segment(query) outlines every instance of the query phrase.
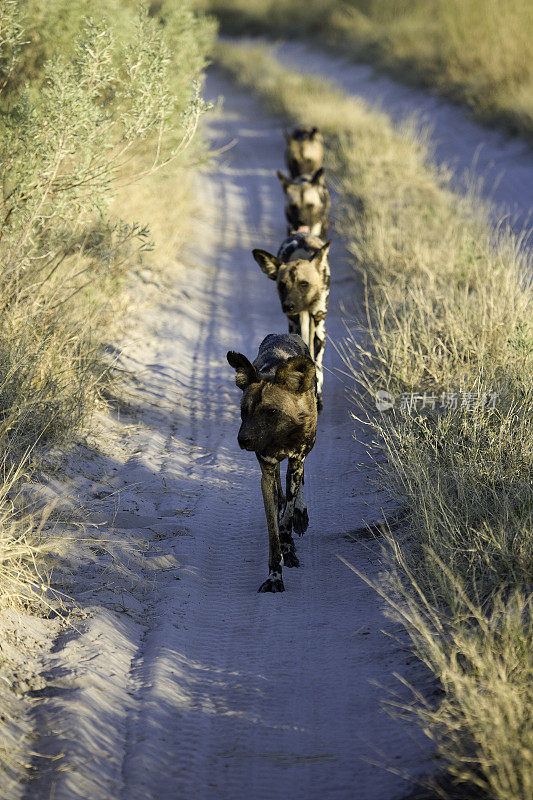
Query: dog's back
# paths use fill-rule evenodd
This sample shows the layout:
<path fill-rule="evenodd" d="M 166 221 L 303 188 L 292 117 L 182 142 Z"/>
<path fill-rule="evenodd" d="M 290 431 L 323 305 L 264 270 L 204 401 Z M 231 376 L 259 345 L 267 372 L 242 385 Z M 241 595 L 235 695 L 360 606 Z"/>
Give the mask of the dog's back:
<path fill-rule="evenodd" d="M 298 232 L 293 232 L 282 242 L 278 251 L 277 257 L 286 263 L 296 260 L 312 260 L 317 253 L 324 245 L 324 241 L 316 235 Z"/>
<path fill-rule="evenodd" d="M 269 334 L 260 344 L 257 358 L 254 360 L 253 364 L 262 379 L 267 380 L 273 380 L 277 369 L 280 364 L 295 356 L 302 355 L 310 357 L 309 349 L 300 335 L 287 333 L 289 334 Z"/>

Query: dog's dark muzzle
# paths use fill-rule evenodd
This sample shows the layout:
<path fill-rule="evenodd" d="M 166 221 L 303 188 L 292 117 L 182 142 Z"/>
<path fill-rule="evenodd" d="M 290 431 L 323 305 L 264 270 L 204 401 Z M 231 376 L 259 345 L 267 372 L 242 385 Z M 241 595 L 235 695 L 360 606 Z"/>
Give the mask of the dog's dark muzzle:
<path fill-rule="evenodd" d="M 252 438 L 240 429 L 238 436 L 238 443 L 241 449 L 244 450 L 252 451 L 254 450 Z"/>

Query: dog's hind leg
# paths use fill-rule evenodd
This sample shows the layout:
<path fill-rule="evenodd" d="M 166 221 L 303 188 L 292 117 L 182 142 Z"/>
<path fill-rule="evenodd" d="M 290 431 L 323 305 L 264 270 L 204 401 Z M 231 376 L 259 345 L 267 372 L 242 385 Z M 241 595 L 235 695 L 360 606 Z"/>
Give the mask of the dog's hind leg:
<path fill-rule="evenodd" d="M 307 529 L 309 522 L 308 514 L 304 494 L 304 473 L 302 473 L 302 479 L 296 496 L 293 517 L 293 530 L 301 536 Z"/>
<path fill-rule="evenodd" d="M 259 587 L 258 592 L 279 592 L 284 591 L 282 576 L 282 569 L 283 559 L 278 528 L 276 495 L 277 489 L 276 467 L 279 474 L 279 462 L 274 463 L 258 458 L 262 472 L 261 485 L 269 537 L 269 575 L 266 581 Z"/>
<path fill-rule="evenodd" d="M 299 456 L 289 457 L 289 461 L 286 480 L 286 501 L 285 510 L 280 523 L 280 538 L 282 542 L 292 540 L 291 533 L 292 529 L 301 536 L 308 528 L 308 518 L 303 491 L 304 470 L 305 456 Z"/>
<path fill-rule="evenodd" d="M 302 535 L 308 527 L 308 517 L 303 492 L 304 457 L 290 457 L 287 470 L 286 485 L 286 505 L 279 526 L 281 545 L 285 566 L 299 566 L 299 561 L 296 555 L 292 532 L 293 526 L 296 533 Z"/>

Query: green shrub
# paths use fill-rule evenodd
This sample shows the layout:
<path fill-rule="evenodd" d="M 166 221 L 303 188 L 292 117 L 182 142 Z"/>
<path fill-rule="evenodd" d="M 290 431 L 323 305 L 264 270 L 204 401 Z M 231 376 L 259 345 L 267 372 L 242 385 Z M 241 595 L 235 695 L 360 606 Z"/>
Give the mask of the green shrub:
<path fill-rule="evenodd" d="M 193 43 L 196 22 L 187 5 L 180 4 L 185 13 L 180 31 L 172 31 L 182 45 L 191 37 L 188 60 L 180 74 L 171 51 L 177 40 L 166 41 L 166 29 L 143 8 L 130 21 L 131 40 L 116 35 L 109 22 L 84 21 L 68 50 L 70 57 L 60 53 L 42 65 L 39 92 L 29 83 L 10 102 L 0 126 L 1 189 L 0 224 L 0 291 L 2 356 L 0 360 L 0 437 L 12 447 L 26 449 L 38 440 L 72 434 L 91 407 L 91 400 L 107 367 L 99 348 L 106 314 L 106 295 L 116 295 L 124 265 L 122 250 L 136 239 L 142 247 L 147 236 L 142 226 L 105 222 L 117 177 L 131 181 L 176 156 L 190 140 L 203 105 L 192 85 L 206 56 Z M 94 227 L 107 228 L 108 250 L 106 259 L 94 258 Z M 128 171 L 129 160 L 143 141 L 147 143 L 146 159 L 135 175 Z M 20 24 L 8 4 L 4 25 L 11 25 L 11 39 L 19 45 Z M 67 19 L 69 32 L 78 17 L 70 18 L 63 3 L 53 7 Z"/>

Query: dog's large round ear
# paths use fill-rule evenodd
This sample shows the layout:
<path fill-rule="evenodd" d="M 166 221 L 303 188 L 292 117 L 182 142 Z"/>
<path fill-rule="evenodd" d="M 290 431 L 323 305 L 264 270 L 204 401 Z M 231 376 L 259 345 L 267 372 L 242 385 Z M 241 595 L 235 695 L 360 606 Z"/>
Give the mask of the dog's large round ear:
<path fill-rule="evenodd" d="M 309 356 L 301 355 L 297 355 L 292 357 L 278 367 L 275 376 L 274 383 L 281 386 L 291 392 L 298 394 L 303 393 L 315 386 L 316 372 L 314 363 Z"/>
<path fill-rule="evenodd" d="M 264 250 L 259 249 L 255 249 L 251 252 L 254 258 L 264 273 L 273 280 L 276 280 L 278 272 L 283 263 L 280 259 Z"/>
<path fill-rule="evenodd" d="M 289 178 L 286 176 L 279 170 L 277 170 L 276 174 L 282 185 L 284 191 L 286 191 L 291 182 Z"/>
<path fill-rule="evenodd" d="M 328 264 L 329 249 L 330 251 L 331 241 L 328 241 L 317 251 L 313 258 L 313 263 L 320 274 Z"/>
<path fill-rule="evenodd" d="M 321 167 L 313 174 L 312 179 L 312 181 L 311 181 L 313 185 L 322 184 L 324 183 L 324 169 L 325 168 Z"/>
<path fill-rule="evenodd" d="M 255 368 L 248 359 L 247 357 L 240 353 L 233 351 L 228 351 L 227 356 L 228 363 L 236 370 L 236 374 L 235 381 L 237 386 L 242 390 L 246 389 L 249 385 L 260 382 L 259 376 Z"/>

